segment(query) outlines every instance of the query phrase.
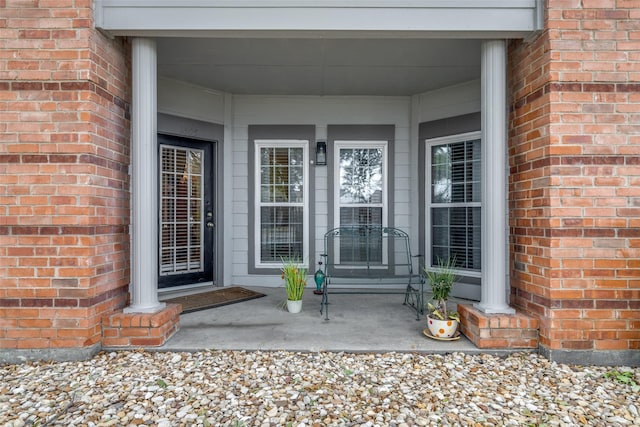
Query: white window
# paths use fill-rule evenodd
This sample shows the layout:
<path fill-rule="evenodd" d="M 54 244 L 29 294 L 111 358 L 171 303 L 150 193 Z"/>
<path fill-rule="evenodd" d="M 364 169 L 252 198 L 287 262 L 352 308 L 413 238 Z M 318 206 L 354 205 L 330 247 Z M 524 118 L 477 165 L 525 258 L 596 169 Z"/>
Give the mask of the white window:
<path fill-rule="evenodd" d="M 334 203 L 334 216 L 337 226 L 387 226 L 387 141 L 339 141 L 335 140 L 334 172 L 338 175 L 333 178 L 337 184 Z M 341 263 L 356 263 L 384 262 L 385 252 L 382 241 L 375 243 L 368 241 L 367 245 L 355 245 L 345 243 L 345 247 L 337 248 Z"/>
<path fill-rule="evenodd" d="M 255 235 L 258 240 L 256 244 L 255 263 L 257 267 L 273 267 L 281 264 L 282 259 L 308 259 L 308 181 L 308 140 L 256 140 L 255 163 L 258 170 L 255 181 Z"/>
<path fill-rule="evenodd" d="M 463 134 L 426 140 L 426 217 L 428 226 L 426 228 L 426 260 L 428 265 L 436 266 L 439 259 L 455 258 L 458 269 L 465 271 L 464 276 L 479 277 L 481 263 L 481 144 L 479 131 Z"/>

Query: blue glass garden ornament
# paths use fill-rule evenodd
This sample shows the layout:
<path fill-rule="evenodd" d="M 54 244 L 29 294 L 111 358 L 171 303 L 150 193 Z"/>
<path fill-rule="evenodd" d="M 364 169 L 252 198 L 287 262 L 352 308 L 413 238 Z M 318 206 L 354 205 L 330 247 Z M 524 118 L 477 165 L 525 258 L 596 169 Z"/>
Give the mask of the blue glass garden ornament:
<path fill-rule="evenodd" d="M 316 289 L 312 292 L 317 295 L 321 295 L 323 292 L 322 288 L 326 277 L 325 273 L 322 270 L 322 262 L 319 262 L 319 267 L 317 271 L 315 272 L 314 276 L 314 280 L 316 284 Z"/>

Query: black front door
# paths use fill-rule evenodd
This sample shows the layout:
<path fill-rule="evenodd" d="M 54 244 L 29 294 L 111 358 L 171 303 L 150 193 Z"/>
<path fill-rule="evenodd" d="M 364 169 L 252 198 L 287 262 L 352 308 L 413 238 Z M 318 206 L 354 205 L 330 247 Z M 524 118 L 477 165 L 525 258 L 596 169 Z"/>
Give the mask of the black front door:
<path fill-rule="evenodd" d="M 214 143 L 211 142 L 158 134 L 159 150 L 159 273 L 159 287 L 163 288 L 214 281 L 214 247 L 215 219 L 213 169 Z"/>

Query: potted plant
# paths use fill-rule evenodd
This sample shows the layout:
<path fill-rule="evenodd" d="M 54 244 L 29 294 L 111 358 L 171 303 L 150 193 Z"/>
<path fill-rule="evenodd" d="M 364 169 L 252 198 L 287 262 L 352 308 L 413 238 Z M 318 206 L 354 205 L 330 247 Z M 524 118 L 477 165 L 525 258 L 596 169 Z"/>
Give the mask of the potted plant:
<path fill-rule="evenodd" d="M 300 312 L 302 307 L 302 299 L 306 282 L 307 269 L 302 264 L 300 261 L 293 259 L 282 259 L 283 265 L 281 269 L 282 273 L 282 277 L 284 280 L 287 297 L 287 308 L 289 312 L 294 313 Z"/>
<path fill-rule="evenodd" d="M 433 303 L 427 303 L 427 326 L 430 333 L 430 337 L 438 339 L 449 339 L 454 338 L 458 328 L 459 320 L 459 314 L 454 311 L 450 311 L 447 307 L 447 302 L 452 289 L 453 285 L 457 278 L 455 271 L 456 260 L 449 257 L 446 259 L 438 258 L 438 265 L 434 268 L 425 268 L 424 271 L 431 287 Z"/>

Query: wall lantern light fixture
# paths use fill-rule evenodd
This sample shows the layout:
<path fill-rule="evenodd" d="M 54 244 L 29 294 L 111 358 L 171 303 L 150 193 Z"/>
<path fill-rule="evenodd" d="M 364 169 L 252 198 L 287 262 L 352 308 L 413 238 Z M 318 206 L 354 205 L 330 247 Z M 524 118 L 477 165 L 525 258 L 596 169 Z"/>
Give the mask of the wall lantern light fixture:
<path fill-rule="evenodd" d="M 316 166 L 323 166 L 327 164 L 327 150 L 326 141 L 317 141 L 316 150 Z"/>

